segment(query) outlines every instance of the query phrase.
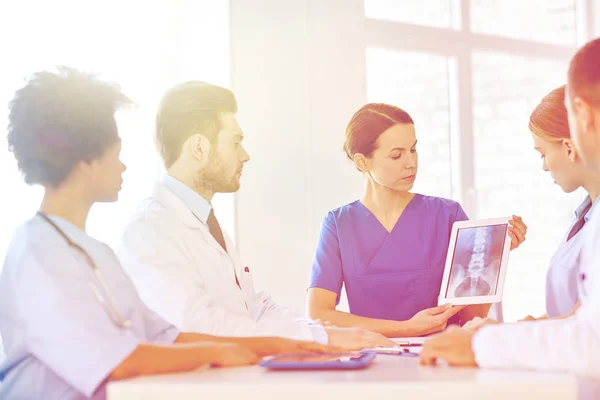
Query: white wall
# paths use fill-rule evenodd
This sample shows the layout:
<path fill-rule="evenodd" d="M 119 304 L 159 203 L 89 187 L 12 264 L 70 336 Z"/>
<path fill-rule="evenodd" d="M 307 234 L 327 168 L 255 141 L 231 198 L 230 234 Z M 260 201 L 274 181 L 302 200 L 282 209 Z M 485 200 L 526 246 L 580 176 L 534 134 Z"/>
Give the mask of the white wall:
<path fill-rule="evenodd" d="M 236 238 L 244 261 L 253 273 L 257 288 L 269 290 L 278 302 L 298 311 L 304 311 L 307 283 L 321 222 L 327 211 L 358 198 L 362 188 L 362 179 L 342 152 L 345 127 L 351 116 L 365 101 L 364 40 L 364 16 L 362 0 L 297 0 L 292 2 L 276 0 L 231 0 L 231 36 L 232 87 L 239 101 L 239 118 L 246 135 L 245 143 L 252 158 L 245 168 L 241 189 L 237 197 Z"/>

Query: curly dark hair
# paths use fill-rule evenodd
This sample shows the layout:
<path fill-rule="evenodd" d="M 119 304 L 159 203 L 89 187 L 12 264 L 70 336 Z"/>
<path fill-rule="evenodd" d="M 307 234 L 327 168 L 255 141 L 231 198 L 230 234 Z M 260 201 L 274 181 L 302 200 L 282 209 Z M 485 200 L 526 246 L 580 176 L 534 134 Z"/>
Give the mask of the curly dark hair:
<path fill-rule="evenodd" d="M 93 74 L 84 73 L 68 67 L 58 67 L 56 72 L 35 72 L 27 81 L 26 85 L 17 91 L 9 104 L 8 141 L 9 150 L 13 152 L 26 183 L 58 186 L 66 179 L 75 165 L 80 162 L 88 162 L 98 158 L 119 139 L 114 113 L 122 106 L 131 104 L 131 100 L 122 93 L 119 86 L 101 81 Z"/>

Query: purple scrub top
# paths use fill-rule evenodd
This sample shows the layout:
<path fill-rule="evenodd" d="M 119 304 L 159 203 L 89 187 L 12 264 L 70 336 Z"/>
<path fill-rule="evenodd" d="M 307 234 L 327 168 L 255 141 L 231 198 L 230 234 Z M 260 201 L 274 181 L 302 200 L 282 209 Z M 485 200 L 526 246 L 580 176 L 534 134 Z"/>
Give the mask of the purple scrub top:
<path fill-rule="evenodd" d="M 309 288 L 322 288 L 336 293 L 338 304 L 342 285 L 345 285 L 351 314 L 372 318 L 394 320 L 408 320 L 421 310 L 436 306 L 441 284 L 453 222 L 469 219 L 458 203 L 450 200 L 416 194 L 408 205 L 390 233 L 386 230 L 372 213 L 358 200 L 328 213 L 323 223 L 310 278 Z"/>

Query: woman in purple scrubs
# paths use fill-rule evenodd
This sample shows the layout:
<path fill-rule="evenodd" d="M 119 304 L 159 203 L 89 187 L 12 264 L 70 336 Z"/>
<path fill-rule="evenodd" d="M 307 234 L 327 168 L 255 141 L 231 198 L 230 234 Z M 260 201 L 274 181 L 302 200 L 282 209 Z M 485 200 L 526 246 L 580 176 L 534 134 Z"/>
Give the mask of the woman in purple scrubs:
<path fill-rule="evenodd" d="M 454 222 L 469 219 L 458 203 L 450 200 L 411 193 L 418 169 L 417 142 L 413 120 L 406 112 L 394 106 L 383 104 L 367 104 L 355 113 L 347 127 L 345 148 L 346 154 L 365 178 L 365 191 L 362 199 L 329 212 L 324 220 L 311 274 L 308 296 L 308 311 L 312 318 L 326 321 L 338 326 L 357 326 L 392 337 L 420 336 L 444 329 L 450 318 L 457 314 L 453 322 L 465 322 L 477 316 L 485 317 L 490 305 L 474 305 L 466 307 L 436 306 L 439 294 L 451 230 Z M 514 217 L 509 232 L 515 249 L 525 240 L 526 227 L 520 218 Z M 350 307 L 350 314 L 335 310 L 344 284 Z"/>

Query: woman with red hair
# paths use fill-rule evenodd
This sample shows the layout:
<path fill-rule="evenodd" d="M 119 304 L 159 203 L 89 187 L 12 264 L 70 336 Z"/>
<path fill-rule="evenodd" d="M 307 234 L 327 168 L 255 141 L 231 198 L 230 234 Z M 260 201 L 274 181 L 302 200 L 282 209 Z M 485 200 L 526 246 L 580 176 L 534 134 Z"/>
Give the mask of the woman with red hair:
<path fill-rule="evenodd" d="M 586 215 L 589 222 L 585 227 L 585 240 L 581 250 L 577 283 L 580 306 L 572 317 L 558 320 L 511 324 L 489 325 L 476 331 L 461 329 L 450 329 L 426 342 L 420 355 L 422 364 L 433 365 L 440 359 L 451 365 L 493 368 L 520 368 L 553 371 L 565 371 L 581 374 L 580 391 L 596 398 L 600 390 L 595 379 L 600 376 L 600 256 L 598 248 L 600 241 L 600 213 L 596 200 Z M 571 158 L 579 158 L 586 168 L 600 175 L 600 67 L 600 39 L 595 39 L 579 49 L 570 64 L 565 102 L 573 147 L 568 150 Z M 545 153 L 546 167 L 552 171 L 555 167 L 550 165 L 549 153 Z M 565 144 L 561 143 L 558 147 L 567 152 Z M 591 188 L 586 188 L 592 196 Z"/>
<path fill-rule="evenodd" d="M 589 194 L 575 212 L 575 219 L 560 244 L 551 261 L 547 276 L 546 295 L 546 317 L 551 318 L 570 315 L 578 303 L 578 295 L 577 280 L 579 269 L 580 256 L 584 235 L 580 233 L 588 224 L 591 209 L 600 193 L 600 173 L 589 169 L 582 162 L 581 158 L 575 150 L 569 129 L 567 111 L 565 107 L 565 86 L 561 86 L 545 96 L 530 117 L 529 128 L 533 135 L 534 147 L 541 155 L 544 170 L 550 173 L 554 181 L 564 192 L 569 193 L 573 192 L 581 187 Z"/>
<path fill-rule="evenodd" d="M 345 153 L 365 178 L 365 191 L 362 199 L 329 212 L 324 221 L 312 269 L 308 299 L 308 313 L 313 318 L 328 321 L 334 325 L 360 327 L 392 337 L 420 336 L 443 330 L 452 316 L 459 314 L 454 320 L 466 322 L 475 317 L 485 317 L 490 305 L 474 305 L 466 307 L 436 306 L 440 289 L 452 226 L 455 221 L 467 220 L 467 216 L 459 204 L 451 200 L 411 193 L 418 171 L 417 143 L 414 122 L 408 113 L 394 106 L 385 104 L 367 104 L 355 113 L 346 130 Z M 514 249 L 525 240 L 526 225 L 516 216 L 509 229 Z M 350 308 L 350 314 L 336 310 L 342 286 L 345 286 Z"/>
<path fill-rule="evenodd" d="M 549 172 L 555 183 L 566 193 L 571 193 L 582 187 L 589 194 L 575 211 L 575 217 L 550 262 L 547 274 L 546 287 L 546 314 L 538 318 L 528 316 L 523 320 L 527 321 L 562 318 L 571 316 L 579 306 L 578 280 L 580 273 L 581 253 L 586 237 L 592 208 L 600 193 L 600 173 L 589 169 L 583 163 L 579 154 L 575 151 L 569 128 L 567 112 L 565 105 L 565 86 L 561 86 L 545 96 L 530 116 L 529 129 L 532 135 L 535 150 L 540 153 L 544 171 Z M 483 324 L 497 323 L 492 320 L 481 320 L 477 319 L 464 326 L 473 329 L 479 329 Z"/>

